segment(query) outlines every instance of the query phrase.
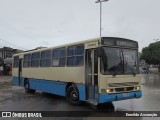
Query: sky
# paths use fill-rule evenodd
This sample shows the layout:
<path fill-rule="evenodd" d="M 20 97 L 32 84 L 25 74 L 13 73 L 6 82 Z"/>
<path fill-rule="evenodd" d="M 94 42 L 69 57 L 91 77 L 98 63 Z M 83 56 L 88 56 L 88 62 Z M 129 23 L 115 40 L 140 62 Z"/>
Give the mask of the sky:
<path fill-rule="evenodd" d="M 42 46 L 45 47 L 50 47 L 79 41 L 98 37 L 100 36 L 99 32 L 100 26 L 100 4 L 94 2 L 97 0 L 0 0 L 0 47 L 6 46 L 14 48 L 19 49 L 27 50 Z M 160 38 L 160 0 L 110 0 L 107 2 L 102 2 L 102 36 L 109 37 L 118 37 L 125 38 L 133 40 L 138 41 L 139 45 L 139 51 L 140 51 L 151 43 Z"/>

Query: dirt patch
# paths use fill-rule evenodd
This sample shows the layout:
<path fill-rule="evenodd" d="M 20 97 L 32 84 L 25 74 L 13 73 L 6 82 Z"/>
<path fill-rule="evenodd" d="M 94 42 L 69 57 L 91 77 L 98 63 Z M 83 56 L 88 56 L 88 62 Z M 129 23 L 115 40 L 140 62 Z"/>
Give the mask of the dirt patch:
<path fill-rule="evenodd" d="M 6 82 L 5 80 L 4 82 L 0 82 L 0 89 L 4 88 L 8 87 L 7 88 L 12 86 L 12 82 L 10 81 Z"/>
<path fill-rule="evenodd" d="M 12 84 L 11 79 L 12 81 L 12 76 L 0 76 L 0 89 L 8 87 L 10 87 Z"/>

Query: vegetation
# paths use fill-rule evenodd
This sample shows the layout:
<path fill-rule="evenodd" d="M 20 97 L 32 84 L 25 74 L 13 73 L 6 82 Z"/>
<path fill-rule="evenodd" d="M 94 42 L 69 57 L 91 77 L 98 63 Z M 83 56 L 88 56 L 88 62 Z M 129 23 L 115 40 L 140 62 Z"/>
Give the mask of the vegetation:
<path fill-rule="evenodd" d="M 157 42 L 153 43 L 152 43 L 147 47 L 143 48 L 142 51 L 141 59 L 145 60 L 147 62 L 145 63 L 156 65 L 158 66 L 159 73 L 160 71 L 160 41 Z"/>

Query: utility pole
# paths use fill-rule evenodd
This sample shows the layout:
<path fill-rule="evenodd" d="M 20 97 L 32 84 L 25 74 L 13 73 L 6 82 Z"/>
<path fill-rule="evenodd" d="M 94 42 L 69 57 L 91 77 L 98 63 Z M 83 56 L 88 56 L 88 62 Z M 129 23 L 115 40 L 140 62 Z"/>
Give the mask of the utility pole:
<path fill-rule="evenodd" d="M 101 40 L 102 30 L 102 2 L 107 2 L 109 0 L 98 0 L 94 3 L 100 3 L 100 38 Z"/>

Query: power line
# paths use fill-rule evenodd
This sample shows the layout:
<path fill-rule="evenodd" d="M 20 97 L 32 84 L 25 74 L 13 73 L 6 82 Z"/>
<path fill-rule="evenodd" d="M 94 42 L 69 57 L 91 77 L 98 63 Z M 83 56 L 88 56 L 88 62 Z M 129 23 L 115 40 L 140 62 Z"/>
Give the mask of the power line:
<path fill-rule="evenodd" d="M 25 36 L 25 38 L 27 38 L 28 40 L 28 38 L 33 41 L 39 43 L 40 45 L 45 43 L 43 43 L 44 41 L 41 41 L 34 39 L 29 35 L 24 32 L 23 33 L 23 29 L 19 29 L 19 28 L 14 26 L 11 24 L 7 23 L 1 19 L 0 20 L 0 24 L 3 23 L 1 24 L 6 26 L 5 27 L 11 28 L 9 29 L 12 33 L 13 32 L 17 34 L 19 34 Z M 8 32 L 3 31 L 7 34 Z M 19 46 L 15 45 L 13 45 L 17 47 Z M 8 44 L 12 44 L 12 45 L 14 44 L 10 43 Z M 21 48 L 22 48 L 22 47 L 18 47 Z M 8 42 L 8 41 L 7 40 L 7 42 Z M 45 41 L 45 42 L 46 42 L 47 41 Z M 45 46 L 46 46 L 46 45 L 45 44 Z M 25 49 L 25 50 L 26 50 L 27 49 Z M 24 48 L 23 48 L 23 49 L 24 49 Z"/>
<path fill-rule="evenodd" d="M 0 40 L 5 42 L 9 44 L 19 48 L 23 50 L 27 50 L 27 49 L 20 47 L 12 43 L 0 38 Z"/>
<path fill-rule="evenodd" d="M 24 48 L 23 48 L 12 43 L 0 38 L 0 40 L 5 42 L 9 44 L 19 48 L 24 50 L 28 50 Z"/>
<path fill-rule="evenodd" d="M 5 22 L 1 19 L 0 18 L 0 22 L 4 25 L 4 24 L 8 26 L 10 29 L 8 30 L 13 31 L 14 31 L 14 32 L 24 36 L 27 38 L 28 38 L 33 41 L 40 43 L 41 43 L 41 41 L 34 39 L 29 35 L 23 32 L 22 31 L 24 30 L 17 28 L 19 27 L 16 27 L 10 24 Z"/>

